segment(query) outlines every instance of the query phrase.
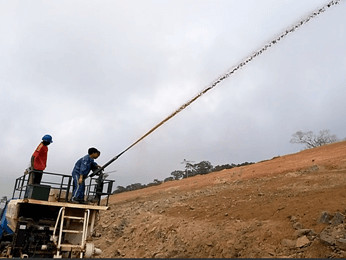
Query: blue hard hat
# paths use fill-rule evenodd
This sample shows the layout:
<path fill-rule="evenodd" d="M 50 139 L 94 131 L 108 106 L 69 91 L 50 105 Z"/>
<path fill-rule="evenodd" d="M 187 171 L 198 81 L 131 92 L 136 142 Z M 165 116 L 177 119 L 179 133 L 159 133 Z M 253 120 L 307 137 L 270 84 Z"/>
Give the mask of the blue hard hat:
<path fill-rule="evenodd" d="M 53 141 L 52 140 L 52 136 L 50 135 L 46 135 L 42 137 L 42 140 L 47 142 L 52 143 Z"/>

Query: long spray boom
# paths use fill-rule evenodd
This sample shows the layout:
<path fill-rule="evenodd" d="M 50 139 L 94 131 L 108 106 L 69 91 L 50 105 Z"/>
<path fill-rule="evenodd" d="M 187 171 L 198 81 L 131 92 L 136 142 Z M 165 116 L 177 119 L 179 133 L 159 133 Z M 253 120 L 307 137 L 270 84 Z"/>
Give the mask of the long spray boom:
<path fill-rule="evenodd" d="M 191 99 L 185 103 L 179 108 L 155 126 L 140 138 L 128 147 L 123 151 L 114 157 L 101 167 L 89 175 L 91 177 L 98 174 L 104 170 L 108 166 L 116 160 L 122 155 L 153 132 L 162 125 L 172 118 L 191 104 L 196 100 L 230 76 L 238 70 L 257 57 L 274 45 L 289 34 L 295 31 L 304 24 L 308 23 L 312 19 L 324 12 L 329 8 L 334 5 L 340 4 L 341 0 L 332 0 L 320 8 L 298 22 L 286 30 L 269 42 L 264 45 L 264 46 L 254 53 L 246 58 L 237 65 L 221 76 L 210 85 L 203 90 Z"/>

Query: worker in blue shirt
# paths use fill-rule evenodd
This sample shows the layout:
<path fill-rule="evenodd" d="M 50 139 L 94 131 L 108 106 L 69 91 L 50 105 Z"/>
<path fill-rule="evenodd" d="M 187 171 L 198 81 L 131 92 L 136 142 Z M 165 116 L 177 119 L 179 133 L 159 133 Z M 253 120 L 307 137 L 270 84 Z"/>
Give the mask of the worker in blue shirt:
<path fill-rule="evenodd" d="M 84 198 L 85 187 L 85 183 L 84 181 L 88 175 L 91 169 L 96 169 L 101 167 L 95 161 L 94 163 L 94 159 L 97 159 L 100 155 L 100 151 L 93 147 L 88 149 L 88 154 L 78 160 L 75 164 L 74 168 L 72 172 L 73 184 L 73 188 L 72 197 L 71 201 L 75 203 L 85 203 Z"/>

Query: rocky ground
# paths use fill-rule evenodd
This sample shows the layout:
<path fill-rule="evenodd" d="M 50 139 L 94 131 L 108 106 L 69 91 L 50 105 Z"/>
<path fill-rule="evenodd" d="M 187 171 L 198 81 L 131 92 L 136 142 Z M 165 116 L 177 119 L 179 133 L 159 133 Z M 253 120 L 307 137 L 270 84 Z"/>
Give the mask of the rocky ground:
<path fill-rule="evenodd" d="M 167 182 L 160 185 L 135 191 L 113 195 L 110 199 L 110 209 L 102 213 L 93 235 L 96 246 L 103 250 L 101 258 L 227 258 L 231 257 L 268 258 L 292 257 L 299 258 L 346 258 L 346 142 L 340 142 L 289 155 L 277 157 L 251 165 L 193 177 L 177 181 Z"/>

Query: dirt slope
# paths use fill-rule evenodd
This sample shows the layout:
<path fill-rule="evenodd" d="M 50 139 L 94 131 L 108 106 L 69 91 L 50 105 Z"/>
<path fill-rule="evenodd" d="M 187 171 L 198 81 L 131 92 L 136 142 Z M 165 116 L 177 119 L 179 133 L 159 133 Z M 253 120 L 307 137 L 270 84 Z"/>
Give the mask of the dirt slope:
<path fill-rule="evenodd" d="M 346 192 L 346 141 L 307 150 L 294 154 L 278 157 L 251 165 L 166 183 L 145 189 L 113 195 L 110 199 L 110 209 L 101 214 L 94 236 L 96 246 L 103 249 L 102 258 L 128 258 L 132 257 L 155 258 L 214 258 L 237 257 L 259 258 L 268 257 L 302 257 L 307 258 L 346 257 Z"/>

